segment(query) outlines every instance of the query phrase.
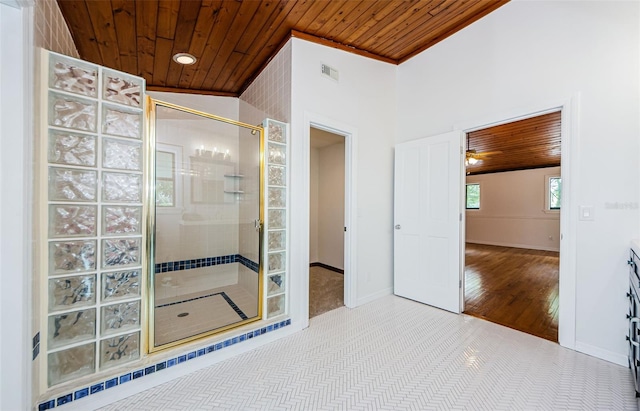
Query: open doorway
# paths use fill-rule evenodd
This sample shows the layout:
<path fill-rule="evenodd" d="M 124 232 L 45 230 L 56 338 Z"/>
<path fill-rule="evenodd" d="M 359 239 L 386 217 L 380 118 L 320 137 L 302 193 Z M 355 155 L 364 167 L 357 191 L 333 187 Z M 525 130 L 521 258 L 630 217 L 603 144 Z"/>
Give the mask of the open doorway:
<path fill-rule="evenodd" d="M 309 317 L 311 318 L 337 308 L 344 306 L 345 284 L 344 279 L 345 257 L 344 252 L 345 208 L 345 137 L 331 132 L 311 127 L 310 132 L 310 193 L 309 284 Z"/>
<path fill-rule="evenodd" d="M 558 342 L 561 181 L 561 113 L 557 111 L 538 116 L 469 132 L 467 134 L 466 188 L 464 312 L 471 315 L 553 341 Z"/>

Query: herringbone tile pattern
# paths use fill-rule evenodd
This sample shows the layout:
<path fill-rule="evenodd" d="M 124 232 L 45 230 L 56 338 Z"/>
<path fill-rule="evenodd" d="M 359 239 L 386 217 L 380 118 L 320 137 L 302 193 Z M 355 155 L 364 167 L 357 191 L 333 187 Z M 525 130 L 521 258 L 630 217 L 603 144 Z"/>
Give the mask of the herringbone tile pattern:
<path fill-rule="evenodd" d="M 394 296 L 388 296 L 353 310 L 343 307 L 313 318 L 308 329 L 265 346 L 112 404 L 102 410 L 426 410 L 436 409 L 525 410 L 531 409 L 636 410 L 636 404 L 630 371 L 626 368 L 563 348 L 551 342 L 465 315 L 456 315 Z"/>

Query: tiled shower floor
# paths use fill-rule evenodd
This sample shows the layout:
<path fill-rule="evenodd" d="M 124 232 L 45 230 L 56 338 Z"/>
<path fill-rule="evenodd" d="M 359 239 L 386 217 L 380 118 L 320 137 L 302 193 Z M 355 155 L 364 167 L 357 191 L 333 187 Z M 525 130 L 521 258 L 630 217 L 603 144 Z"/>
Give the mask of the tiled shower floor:
<path fill-rule="evenodd" d="M 175 341 L 229 325 L 257 315 L 257 298 L 252 296 L 239 285 L 232 285 L 181 296 L 157 301 L 155 313 L 155 344 L 160 345 Z"/>
<path fill-rule="evenodd" d="M 630 371 L 626 368 L 563 348 L 554 343 L 498 325 L 464 315 L 456 315 L 394 296 L 388 296 L 352 310 L 342 307 L 311 319 L 308 329 L 254 350 L 137 394 L 108 406 L 102 410 L 196 410 L 209 409 L 274 410 L 417 410 L 440 409 L 523 410 L 527 409 L 636 410 L 636 403 Z"/>

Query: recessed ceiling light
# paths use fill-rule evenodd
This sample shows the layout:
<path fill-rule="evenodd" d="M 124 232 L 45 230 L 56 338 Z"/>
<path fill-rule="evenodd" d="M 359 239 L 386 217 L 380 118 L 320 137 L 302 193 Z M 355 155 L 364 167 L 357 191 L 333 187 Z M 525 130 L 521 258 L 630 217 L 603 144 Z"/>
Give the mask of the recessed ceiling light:
<path fill-rule="evenodd" d="M 173 60 L 179 64 L 188 65 L 194 64 L 196 62 L 196 58 L 192 55 L 187 53 L 178 53 L 173 56 Z"/>

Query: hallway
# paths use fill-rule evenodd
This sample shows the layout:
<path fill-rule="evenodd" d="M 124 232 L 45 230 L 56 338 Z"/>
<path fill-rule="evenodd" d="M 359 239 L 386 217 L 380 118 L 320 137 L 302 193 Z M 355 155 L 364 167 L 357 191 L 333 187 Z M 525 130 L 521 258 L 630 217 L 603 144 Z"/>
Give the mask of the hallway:
<path fill-rule="evenodd" d="M 147 390 L 105 407 L 101 410 L 272 409 L 326 410 L 415 409 L 618 409 L 636 410 L 636 401 L 630 372 L 627 368 L 563 348 L 551 342 L 465 315 L 457 315 L 394 296 L 387 296 L 352 310 L 342 307 L 311 319 L 308 329 L 249 352 Z"/>

